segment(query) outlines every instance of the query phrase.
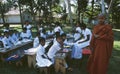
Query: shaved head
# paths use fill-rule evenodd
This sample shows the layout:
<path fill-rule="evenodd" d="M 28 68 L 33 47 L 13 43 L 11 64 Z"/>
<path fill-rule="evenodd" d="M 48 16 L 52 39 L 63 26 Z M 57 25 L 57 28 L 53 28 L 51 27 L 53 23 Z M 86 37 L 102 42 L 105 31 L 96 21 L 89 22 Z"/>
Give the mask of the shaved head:
<path fill-rule="evenodd" d="M 98 20 L 99 24 L 102 24 L 102 26 L 105 22 L 106 17 L 105 14 L 101 13 L 98 15 Z"/>
<path fill-rule="evenodd" d="M 98 14 L 98 17 L 106 17 L 106 15 L 102 13 Z"/>

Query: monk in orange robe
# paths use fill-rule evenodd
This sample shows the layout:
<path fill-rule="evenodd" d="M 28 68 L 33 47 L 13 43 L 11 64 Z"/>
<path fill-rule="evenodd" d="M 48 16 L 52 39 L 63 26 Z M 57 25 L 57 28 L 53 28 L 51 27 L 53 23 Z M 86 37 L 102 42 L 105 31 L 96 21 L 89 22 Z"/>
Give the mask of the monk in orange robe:
<path fill-rule="evenodd" d="M 92 49 L 92 53 L 89 58 L 88 60 L 87 69 L 88 73 L 91 74 L 107 74 L 107 70 L 109 62 L 110 57 L 112 52 L 113 44 L 114 38 L 113 40 L 113 35 L 112 28 L 109 24 L 105 24 L 105 15 L 103 14 L 99 14 L 98 17 L 98 21 L 99 21 L 98 25 L 94 26 L 92 40 L 91 38 L 90 47 Z"/>

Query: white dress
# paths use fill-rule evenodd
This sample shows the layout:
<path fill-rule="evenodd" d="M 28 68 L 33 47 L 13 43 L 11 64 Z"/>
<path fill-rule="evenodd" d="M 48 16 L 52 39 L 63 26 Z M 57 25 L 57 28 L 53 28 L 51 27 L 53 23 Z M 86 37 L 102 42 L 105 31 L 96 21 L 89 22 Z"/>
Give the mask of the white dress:
<path fill-rule="evenodd" d="M 52 65 L 52 62 L 46 58 L 43 58 L 42 55 L 44 55 L 45 51 L 44 46 L 40 45 L 39 44 L 39 48 L 37 52 L 36 59 L 37 63 L 36 64 L 40 67 L 48 67 Z"/>
<path fill-rule="evenodd" d="M 2 40 L 4 48 L 8 48 L 12 46 L 11 42 L 10 42 L 9 38 L 5 37 L 3 38 L 2 39 Z"/>
<path fill-rule="evenodd" d="M 79 32 L 74 34 L 74 39 L 75 41 L 79 39 L 81 37 L 80 32 L 81 34 L 81 29 L 82 28 L 78 27 L 77 26 L 76 31 Z"/>
<path fill-rule="evenodd" d="M 33 45 L 34 48 L 38 46 L 39 46 L 39 38 L 37 36 L 34 40 Z"/>
<path fill-rule="evenodd" d="M 20 36 L 23 40 L 26 39 L 30 39 L 30 35 L 26 32 L 27 33 L 21 32 Z"/>
<path fill-rule="evenodd" d="M 85 46 L 89 46 L 92 35 L 91 31 L 87 28 L 84 30 L 82 30 L 82 35 L 83 33 L 84 38 L 76 42 L 73 47 L 72 52 L 72 58 L 79 59 L 83 58 L 82 57 L 82 48 L 87 47 Z M 87 35 L 90 35 L 90 39 L 88 41 L 81 43 L 79 43 L 77 42 L 81 42 L 87 39 Z"/>
<path fill-rule="evenodd" d="M 60 26 L 58 26 L 54 28 L 54 32 L 57 33 L 55 32 L 60 32 L 60 34 L 64 33 Z"/>
<path fill-rule="evenodd" d="M 60 44 L 56 41 L 54 43 L 49 50 L 47 54 L 47 55 L 52 61 L 54 64 L 54 58 L 56 54 L 61 48 Z"/>
<path fill-rule="evenodd" d="M 32 39 L 32 34 L 31 29 L 32 27 L 29 23 L 28 25 L 24 25 L 25 28 L 27 28 L 27 32 L 31 37 Z"/>

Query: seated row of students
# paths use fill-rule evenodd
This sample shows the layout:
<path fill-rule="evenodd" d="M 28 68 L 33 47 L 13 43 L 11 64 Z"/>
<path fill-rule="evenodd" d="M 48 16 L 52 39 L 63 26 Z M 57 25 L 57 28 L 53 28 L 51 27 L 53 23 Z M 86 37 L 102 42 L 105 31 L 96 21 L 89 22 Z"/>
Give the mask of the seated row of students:
<path fill-rule="evenodd" d="M 60 32 L 60 34 L 64 33 L 61 27 L 60 28 L 60 24 L 61 23 L 57 22 L 56 21 L 55 26 L 54 28 L 50 27 L 47 32 L 45 29 L 45 28 L 42 27 L 42 26 L 39 28 L 40 36 L 46 38 L 44 39 L 49 38 L 53 37 L 56 32 Z"/>
<path fill-rule="evenodd" d="M 90 41 L 92 36 L 92 34 L 90 30 L 91 29 L 88 29 L 84 23 L 82 23 L 80 29 L 81 27 L 81 33 L 82 37 L 78 40 L 76 41 L 73 47 L 73 48 L 72 52 L 73 50 L 72 54 L 72 58 L 79 59 L 83 58 L 82 57 L 82 54 L 78 54 L 82 52 L 82 48 L 83 48 L 90 45 Z"/>
<path fill-rule="evenodd" d="M 25 28 L 22 29 L 24 30 L 20 33 L 15 30 L 12 30 L 6 31 L 3 33 L 5 34 L 0 36 L 0 40 L 3 44 L 4 49 L 5 48 L 8 48 L 14 45 L 20 40 L 28 39 L 32 39 L 32 37 L 31 33 L 27 32 L 27 29 Z"/>
<path fill-rule="evenodd" d="M 10 32 L 4 32 L 4 35 L 2 39 L 3 44 L 4 48 L 8 48 L 14 45 L 17 40 L 16 38 L 18 38 L 13 35 L 12 34 L 11 30 Z"/>

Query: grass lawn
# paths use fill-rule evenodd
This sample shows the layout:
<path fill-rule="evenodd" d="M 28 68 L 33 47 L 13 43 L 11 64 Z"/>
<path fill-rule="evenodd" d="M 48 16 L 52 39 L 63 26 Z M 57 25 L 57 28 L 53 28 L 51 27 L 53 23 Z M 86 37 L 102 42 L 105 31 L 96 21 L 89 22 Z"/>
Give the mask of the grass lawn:
<path fill-rule="evenodd" d="M 108 74 L 120 74 L 120 29 L 113 29 L 114 33 L 114 46 L 112 55 L 110 61 L 108 70 Z M 20 67 L 16 67 L 14 64 L 10 65 L 11 64 L 5 63 L 0 61 L 0 74 L 36 74 L 36 72 L 33 68 L 29 69 L 26 62 L 25 62 L 24 66 Z M 80 70 L 76 69 L 75 70 L 75 71 L 68 73 L 66 74 L 87 74 L 86 69 L 87 58 L 85 59 L 84 59 L 81 67 Z M 21 29 L 17 28 L 15 29 L 19 29 L 19 30 Z M 69 30 L 71 29 L 69 28 L 68 28 Z M 68 31 L 67 29 L 66 31 Z"/>

